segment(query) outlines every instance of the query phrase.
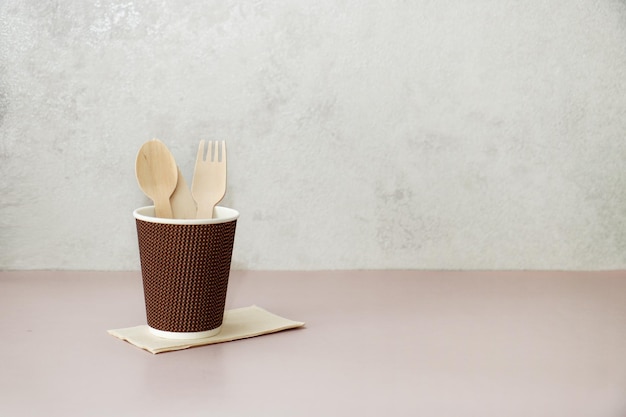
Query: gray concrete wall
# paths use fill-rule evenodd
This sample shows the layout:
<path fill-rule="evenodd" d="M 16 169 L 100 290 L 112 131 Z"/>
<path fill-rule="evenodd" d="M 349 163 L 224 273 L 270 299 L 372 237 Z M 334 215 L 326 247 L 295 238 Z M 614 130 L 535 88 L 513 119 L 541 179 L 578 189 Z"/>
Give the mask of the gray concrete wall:
<path fill-rule="evenodd" d="M 440 269 L 608 269 L 626 268 L 626 2 L 609 0 L 495 1 L 205 1 L 0 1 L 0 269 L 139 269 L 133 209 L 148 203 L 134 180 L 134 156 L 142 143 L 156 136 L 169 146 L 190 183 L 197 142 L 201 139 L 226 139 L 229 147 L 229 190 L 223 204 L 240 210 L 233 266 L 239 269 L 330 269 L 393 268 Z"/>

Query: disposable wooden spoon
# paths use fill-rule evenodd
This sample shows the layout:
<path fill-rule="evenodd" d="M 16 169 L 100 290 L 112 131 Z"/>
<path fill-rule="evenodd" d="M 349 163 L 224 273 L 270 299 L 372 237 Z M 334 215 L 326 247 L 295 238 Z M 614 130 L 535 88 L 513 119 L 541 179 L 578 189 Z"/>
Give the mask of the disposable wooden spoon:
<path fill-rule="evenodd" d="M 139 186 L 146 195 L 153 200 L 155 207 L 155 213 L 156 217 L 167 218 L 173 218 L 172 210 L 169 199 L 177 185 L 178 175 L 178 169 L 173 156 L 164 144 L 156 138 L 143 144 L 137 155 L 136 162 L 136 175 Z"/>

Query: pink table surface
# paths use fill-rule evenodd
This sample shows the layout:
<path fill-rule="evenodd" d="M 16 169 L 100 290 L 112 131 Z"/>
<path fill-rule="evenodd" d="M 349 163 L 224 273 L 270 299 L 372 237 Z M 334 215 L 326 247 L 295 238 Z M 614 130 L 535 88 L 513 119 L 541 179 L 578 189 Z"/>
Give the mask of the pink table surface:
<path fill-rule="evenodd" d="M 0 416 L 371 416 L 626 417 L 626 272 L 426 272 L 404 271 L 286 272 L 232 272 L 228 296 L 228 309 L 256 304 L 278 315 L 308 323 L 305 328 L 244 340 L 154 355 L 108 335 L 105 330 L 145 324 L 140 272 L 17 271 L 0 273 Z"/>

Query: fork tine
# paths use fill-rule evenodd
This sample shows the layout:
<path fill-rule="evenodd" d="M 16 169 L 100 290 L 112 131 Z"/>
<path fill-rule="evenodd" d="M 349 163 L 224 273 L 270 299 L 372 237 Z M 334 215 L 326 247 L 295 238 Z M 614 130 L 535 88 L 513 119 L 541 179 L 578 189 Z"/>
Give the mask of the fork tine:
<path fill-rule="evenodd" d="M 199 143 L 196 160 L 196 165 L 200 163 L 204 160 L 204 156 L 205 142 L 204 140 L 201 140 Z"/>
<path fill-rule="evenodd" d="M 222 141 L 221 142 L 221 161 L 224 165 L 226 162 L 226 144 L 224 140 Z"/>
<path fill-rule="evenodd" d="M 223 149 L 223 141 L 216 141 L 215 148 L 215 152 L 214 161 L 215 163 L 219 163 L 222 161 Z"/>

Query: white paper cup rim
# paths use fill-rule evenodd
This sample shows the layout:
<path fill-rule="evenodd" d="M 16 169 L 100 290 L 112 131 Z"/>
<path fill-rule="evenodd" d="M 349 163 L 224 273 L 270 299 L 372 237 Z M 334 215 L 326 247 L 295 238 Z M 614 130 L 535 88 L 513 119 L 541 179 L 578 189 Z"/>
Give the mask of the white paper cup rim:
<path fill-rule="evenodd" d="M 133 215 L 136 219 L 148 222 L 162 224 L 185 225 L 216 224 L 229 222 L 235 220 L 239 217 L 239 211 L 230 208 L 219 206 L 215 206 L 215 211 L 216 217 L 209 219 L 175 219 L 155 217 L 154 206 L 145 206 L 136 209 L 133 211 Z"/>

